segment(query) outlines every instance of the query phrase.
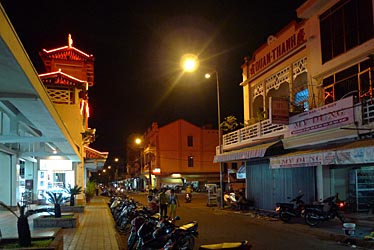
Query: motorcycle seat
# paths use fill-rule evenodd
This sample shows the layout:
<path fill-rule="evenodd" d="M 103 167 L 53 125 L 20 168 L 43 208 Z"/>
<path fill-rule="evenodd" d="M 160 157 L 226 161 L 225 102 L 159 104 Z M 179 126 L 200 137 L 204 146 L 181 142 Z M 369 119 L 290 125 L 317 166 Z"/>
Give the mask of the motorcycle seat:
<path fill-rule="evenodd" d="M 201 245 L 199 248 L 199 250 L 209 250 L 207 249 L 214 250 L 223 249 L 227 250 L 242 249 L 250 249 L 252 245 L 248 244 L 248 241 L 244 241 L 242 242 L 228 242 L 213 244 L 205 245 Z"/>
<path fill-rule="evenodd" d="M 179 226 L 179 229 L 186 230 L 188 230 L 192 228 L 197 226 L 197 222 L 193 221 L 195 222 L 192 222 L 185 224 L 181 226 Z"/>

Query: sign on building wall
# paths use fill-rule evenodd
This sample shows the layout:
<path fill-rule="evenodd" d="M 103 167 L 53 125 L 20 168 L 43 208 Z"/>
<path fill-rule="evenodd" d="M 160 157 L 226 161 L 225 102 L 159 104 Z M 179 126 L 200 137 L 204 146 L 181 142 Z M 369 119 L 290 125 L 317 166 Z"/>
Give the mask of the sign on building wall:
<path fill-rule="evenodd" d="M 328 104 L 324 106 L 290 117 L 289 122 L 289 128 L 290 134 L 294 136 L 298 135 L 307 134 L 315 132 L 322 130 L 329 129 L 351 124 L 354 122 L 353 102 L 353 98 L 351 95 L 350 97 L 343 99 L 333 103 Z"/>
<path fill-rule="evenodd" d="M 270 97 L 269 100 L 270 104 L 269 106 L 270 108 L 269 113 L 270 123 L 273 124 L 278 124 L 287 125 L 289 121 L 289 103 L 288 99 L 284 98 L 276 97 Z"/>
<path fill-rule="evenodd" d="M 255 53 L 250 63 L 249 67 L 250 73 L 250 77 L 253 77 L 267 68 L 271 66 L 271 65 L 285 57 L 298 48 L 305 44 L 306 40 L 306 34 L 303 27 L 299 25 L 294 24 L 289 26 L 287 30 L 285 30 L 277 36 L 269 36 L 267 46 L 263 46 L 257 51 Z"/>
<path fill-rule="evenodd" d="M 321 165 L 337 165 L 354 164 L 358 164 L 369 163 L 374 161 L 374 147 L 362 147 L 360 148 L 356 148 L 344 150 L 332 150 L 324 152 L 313 153 L 307 154 L 303 154 L 291 156 L 287 156 L 275 157 L 270 159 L 270 168 L 276 169 L 277 168 L 284 168 L 305 167 L 309 167 Z"/>

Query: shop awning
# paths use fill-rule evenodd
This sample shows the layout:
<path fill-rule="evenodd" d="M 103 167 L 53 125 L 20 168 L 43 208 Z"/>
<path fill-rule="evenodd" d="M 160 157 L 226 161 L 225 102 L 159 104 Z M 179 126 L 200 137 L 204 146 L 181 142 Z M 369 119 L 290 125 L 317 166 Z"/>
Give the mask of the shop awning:
<path fill-rule="evenodd" d="M 270 157 L 270 168 L 283 168 L 304 167 L 308 167 L 322 165 L 337 165 L 360 164 L 374 163 L 374 139 L 369 139 L 367 140 L 361 140 L 334 146 L 322 146 L 318 148 L 306 150 L 300 150 L 277 157 Z"/>
<path fill-rule="evenodd" d="M 256 145 L 251 147 L 248 147 L 244 149 L 227 152 L 219 155 L 216 155 L 213 162 L 217 163 L 218 162 L 225 162 L 236 161 L 245 160 L 253 158 L 264 157 L 265 154 L 268 148 L 275 144 L 279 142 L 280 141 L 277 141 L 273 142 Z"/>
<path fill-rule="evenodd" d="M 180 178 L 172 178 L 166 177 L 168 178 L 160 178 L 160 183 L 163 184 L 168 184 L 179 185 L 183 185 L 183 180 Z"/>

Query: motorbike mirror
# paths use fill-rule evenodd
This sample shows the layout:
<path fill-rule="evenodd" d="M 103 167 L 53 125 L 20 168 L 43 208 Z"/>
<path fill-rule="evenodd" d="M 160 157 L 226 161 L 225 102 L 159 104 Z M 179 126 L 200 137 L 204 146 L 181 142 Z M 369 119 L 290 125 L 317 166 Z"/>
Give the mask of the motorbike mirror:
<path fill-rule="evenodd" d="M 175 216 L 174 220 L 180 220 L 181 218 L 179 216 Z"/>

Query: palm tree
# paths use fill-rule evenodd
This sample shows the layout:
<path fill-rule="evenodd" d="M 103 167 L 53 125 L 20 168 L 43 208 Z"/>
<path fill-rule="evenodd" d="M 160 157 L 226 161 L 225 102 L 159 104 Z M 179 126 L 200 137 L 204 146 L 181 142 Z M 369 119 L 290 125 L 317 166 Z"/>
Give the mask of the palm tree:
<path fill-rule="evenodd" d="M 22 247 L 27 247 L 31 245 L 31 234 L 29 225 L 28 221 L 28 217 L 36 213 L 46 212 L 50 212 L 50 209 L 46 208 L 31 210 L 27 210 L 26 212 L 26 204 L 20 205 L 20 203 L 16 203 L 19 211 L 19 215 L 15 212 L 13 211 L 11 207 L 7 206 L 4 202 L 0 201 L 0 205 L 9 211 L 18 218 L 17 221 L 17 226 L 19 245 Z"/>
<path fill-rule="evenodd" d="M 77 185 L 76 184 L 73 188 L 69 183 L 68 188 L 64 189 L 66 190 L 64 191 L 70 195 L 70 206 L 74 206 L 75 204 L 75 195 L 78 195 L 82 193 L 82 187 L 81 187 Z"/>
<path fill-rule="evenodd" d="M 61 216 L 61 204 L 65 203 L 70 197 L 65 197 L 64 198 L 63 193 L 56 193 L 48 191 L 46 191 L 46 193 L 49 197 L 48 196 L 47 201 L 53 204 L 54 204 L 54 210 L 55 218 L 60 218 Z"/>

